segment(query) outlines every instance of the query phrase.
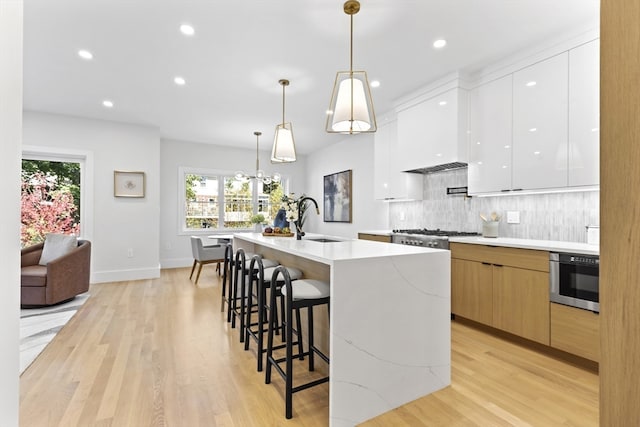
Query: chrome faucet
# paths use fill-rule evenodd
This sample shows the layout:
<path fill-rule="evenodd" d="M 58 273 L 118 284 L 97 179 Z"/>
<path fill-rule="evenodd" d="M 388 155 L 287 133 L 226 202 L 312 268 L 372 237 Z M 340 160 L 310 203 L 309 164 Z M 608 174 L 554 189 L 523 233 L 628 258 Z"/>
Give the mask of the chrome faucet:
<path fill-rule="evenodd" d="M 306 201 L 310 201 L 314 204 L 316 209 L 316 212 L 319 216 L 320 212 L 319 210 L 318 203 L 313 198 L 306 196 L 298 201 L 298 224 L 296 224 L 297 231 L 296 236 L 297 240 L 301 240 L 302 236 L 306 233 L 302 231 L 303 215 L 306 208 Z M 305 207 L 305 209 L 302 208 Z"/>

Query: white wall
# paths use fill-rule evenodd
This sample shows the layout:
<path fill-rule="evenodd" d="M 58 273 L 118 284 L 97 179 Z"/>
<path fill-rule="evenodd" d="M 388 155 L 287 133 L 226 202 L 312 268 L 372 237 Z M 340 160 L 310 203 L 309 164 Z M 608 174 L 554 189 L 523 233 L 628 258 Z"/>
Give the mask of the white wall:
<path fill-rule="evenodd" d="M 312 197 L 318 202 L 320 209 L 320 216 L 316 216 L 313 212 L 309 213 L 305 223 L 305 231 L 336 236 L 356 238 L 358 231 L 387 228 L 388 220 L 388 204 L 374 199 L 374 151 L 373 146 L 374 136 L 370 134 L 360 134 L 345 137 L 342 141 L 310 154 L 307 159 L 306 182 L 306 194 Z M 323 176 L 352 169 L 352 223 L 323 222 Z"/>
<path fill-rule="evenodd" d="M 19 392 L 19 334 L 20 266 L 20 239 L 19 235 L 20 213 L 20 155 L 22 116 L 22 56 L 23 0 L 0 0 L 0 191 L 4 205 L 0 213 L 3 225 L 0 229 L 0 269 L 2 276 L 3 291 L 0 300 L 0 334 L 3 349 L 0 353 L 0 425 L 10 427 L 18 426 Z"/>
<path fill-rule="evenodd" d="M 178 191 L 179 167 L 201 168 L 233 172 L 240 170 L 250 173 L 255 172 L 255 166 L 256 154 L 255 150 L 237 149 L 232 147 L 172 140 L 161 140 L 161 182 L 160 241 L 161 253 L 160 257 L 162 268 L 170 268 L 190 266 L 193 261 L 189 240 L 190 235 L 200 235 L 203 239 L 212 234 L 212 230 L 205 230 L 181 235 L 180 227 L 178 220 L 179 197 L 184 197 Z M 290 183 L 289 190 L 299 194 L 305 191 L 306 183 L 305 169 L 306 161 L 305 156 L 298 156 L 298 161 L 291 164 L 271 164 L 269 159 L 270 151 L 260 151 L 260 167 L 268 173 L 279 172 L 284 178 L 288 178 Z"/>
<path fill-rule="evenodd" d="M 24 112 L 23 143 L 29 147 L 59 148 L 64 151 L 73 150 L 86 153 L 92 157 L 93 170 L 86 170 L 92 176 L 87 182 L 93 182 L 93 188 L 87 189 L 93 196 L 92 217 L 87 219 L 93 223 L 93 235 L 86 235 L 92 242 L 92 283 L 159 277 L 159 267 L 160 169 L 160 143 L 158 129 L 134 125 L 35 112 Z M 135 171 L 144 171 L 146 175 L 146 193 L 144 198 L 114 198 L 114 170 Z M 133 251 L 133 257 L 127 257 L 129 248 Z"/>

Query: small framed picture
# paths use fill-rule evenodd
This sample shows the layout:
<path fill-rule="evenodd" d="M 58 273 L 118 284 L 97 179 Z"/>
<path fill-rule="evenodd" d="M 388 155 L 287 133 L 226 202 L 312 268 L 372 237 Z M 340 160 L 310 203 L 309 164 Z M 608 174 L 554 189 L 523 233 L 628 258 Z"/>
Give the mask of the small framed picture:
<path fill-rule="evenodd" d="M 352 170 L 344 171 L 324 176 L 324 222 L 343 222 L 352 223 Z"/>
<path fill-rule="evenodd" d="M 123 197 L 140 198 L 145 197 L 145 173 L 137 171 L 114 171 L 114 197 Z"/>

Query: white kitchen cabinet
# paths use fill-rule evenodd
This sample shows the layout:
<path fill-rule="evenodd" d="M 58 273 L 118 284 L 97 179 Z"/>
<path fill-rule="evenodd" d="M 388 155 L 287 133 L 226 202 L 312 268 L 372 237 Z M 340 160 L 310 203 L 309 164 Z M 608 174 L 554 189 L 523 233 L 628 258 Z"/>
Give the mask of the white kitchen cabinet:
<path fill-rule="evenodd" d="M 599 44 L 599 40 L 594 40 L 569 51 L 569 160 L 568 165 L 569 169 L 568 186 L 590 186 L 599 185 Z"/>
<path fill-rule="evenodd" d="M 467 162 L 466 141 L 467 91 L 459 88 L 454 88 L 398 112 L 398 151 L 403 154 L 398 159 L 397 165 L 401 171 L 415 170 L 442 164 L 461 162 Z"/>
<path fill-rule="evenodd" d="M 540 189 L 566 187 L 568 182 L 568 52 L 560 54 L 513 73 L 513 170 L 512 181 L 513 189 Z"/>
<path fill-rule="evenodd" d="M 469 92 L 468 173 L 468 194 L 488 193 L 512 189 L 512 74 L 482 85 Z"/>
<path fill-rule="evenodd" d="M 397 160 L 400 154 L 397 148 L 397 122 L 394 120 L 379 125 L 374 140 L 374 198 L 380 200 L 391 200 L 395 199 L 408 200 L 418 200 L 422 199 L 423 181 L 423 175 L 401 172 L 397 164 Z"/>

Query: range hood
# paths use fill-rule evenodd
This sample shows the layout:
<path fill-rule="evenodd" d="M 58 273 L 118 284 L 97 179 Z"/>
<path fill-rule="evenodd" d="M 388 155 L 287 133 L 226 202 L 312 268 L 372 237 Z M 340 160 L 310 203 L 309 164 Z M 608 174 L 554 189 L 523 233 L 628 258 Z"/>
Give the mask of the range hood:
<path fill-rule="evenodd" d="M 419 174 L 425 174 L 467 167 L 467 117 L 468 91 L 457 86 L 441 91 L 431 92 L 431 97 L 397 110 L 398 159 L 397 166 L 400 171 Z"/>
<path fill-rule="evenodd" d="M 469 164 L 462 162 L 452 162 L 450 163 L 440 164 L 427 167 L 420 168 L 404 171 L 408 173 L 425 174 L 459 169 L 466 168 Z"/>

